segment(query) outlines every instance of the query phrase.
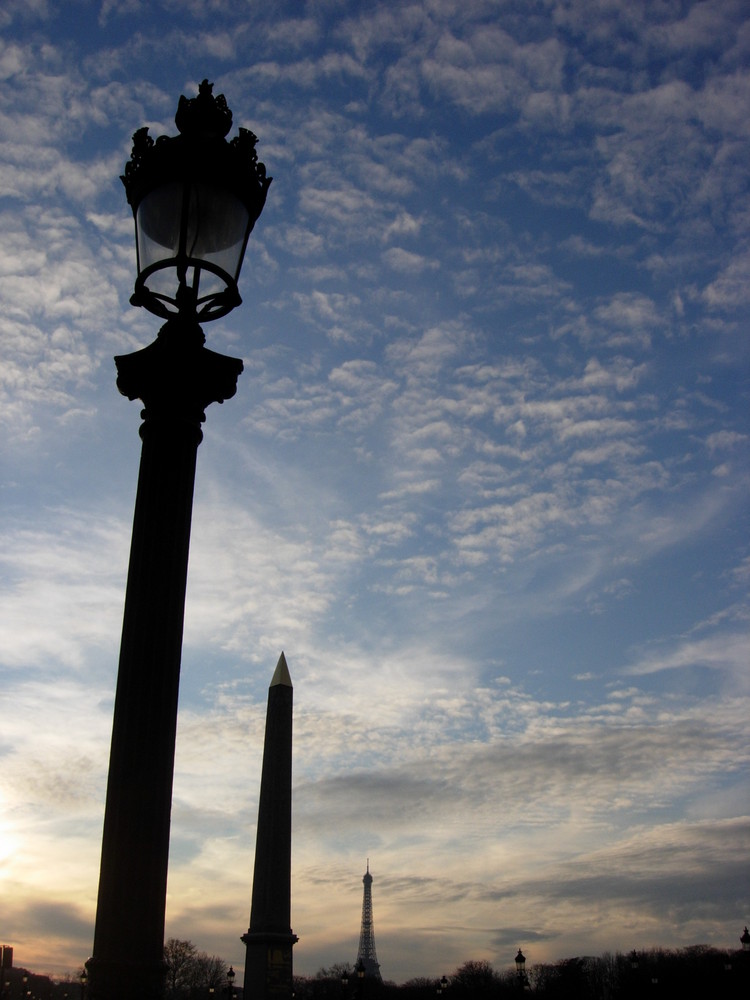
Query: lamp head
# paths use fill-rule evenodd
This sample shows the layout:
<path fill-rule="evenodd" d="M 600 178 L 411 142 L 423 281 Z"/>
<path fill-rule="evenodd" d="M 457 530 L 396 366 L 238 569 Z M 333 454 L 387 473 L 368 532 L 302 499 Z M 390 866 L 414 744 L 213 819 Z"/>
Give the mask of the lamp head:
<path fill-rule="evenodd" d="M 240 303 L 238 280 L 249 235 L 262 211 L 271 181 L 255 150 L 257 136 L 242 127 L 230 142 L 225 138 L 232 126 L 232 114 L 223 95 L 213 96 L 211 83 L 204 79 L 195 98 L 181 96 L 175 120 L 180 135 L 151 138 L 145 126 L 133 135 L 133 149 L 122 179 L 135 218 L 138 273 L 131 302 L 165 319 L 178 314 L 209 320 L 223 316 Z"/>

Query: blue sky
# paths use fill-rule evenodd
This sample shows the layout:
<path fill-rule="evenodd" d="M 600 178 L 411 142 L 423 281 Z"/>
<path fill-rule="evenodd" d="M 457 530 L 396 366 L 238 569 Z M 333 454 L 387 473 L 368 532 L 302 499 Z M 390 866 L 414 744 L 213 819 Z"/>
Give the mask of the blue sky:
<path fill-rule="evenodd" d="M 174 0 L 6 0 L 0 12 L 0 403 L 2 464 L 0 646 L 0 885 L 4 939 L 36 971 L 75 969 L 91 952 L 112 705 L 139 448 L 139 407 L 117 394 L 112 357 L 149 344 L 160 324 L 128 303 L 134 278 L 133 221 L 119 180 L 137 127 L 173 135 L 177 99 L 207 77 L 258 141 L 273 184 L 245 257 L 239 310 L 205 328 L 209 347 L 245 359 L 237 397 L 209 409 L 198 460 L 173 809 L 167 932 L 243 967 L 267 687 L 283 648 L 295 687 L 293 915 L 296 972 L 356 958 L 364 867 L 370 856 L 377 951 L 386 979 L 444 975 L 470 957 L 507 967 L 520 944 L 530 962 L 651 945 L 734 947 L 748 917 L 748 393 L 750 21 L 743 3 L 611 0 L 258 3 Z"/>

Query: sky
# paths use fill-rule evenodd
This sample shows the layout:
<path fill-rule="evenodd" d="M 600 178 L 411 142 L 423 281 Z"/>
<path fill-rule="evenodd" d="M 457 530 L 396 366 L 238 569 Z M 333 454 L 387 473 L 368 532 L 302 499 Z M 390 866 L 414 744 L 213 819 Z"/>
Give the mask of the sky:
<path fill-rule="evenodd" d="M 244 968 L 267 691 L 282 649 L 295 687 L 292 918 L 296 974 L 356 958 L 365 867 L 370 858 L 376 948 L 384 978 L 440 977 L 473 958 L 507 969 L 521 946 L 530 965 L 582 954 L 703 943 L 733 949 L 750 917 L 748 420 L 750 267 L 750 14 L 742 0 L 317 0 L 4 0 L 0 8 L 0 882 L 2 943 L 14 946 L 16 963 L 40 972 L 72 972 L 91 954 L 114 690 L 138 461 L 140 406 L 117 393 L 113 358 L 151 343 L 161 321 L 129 303 L 136 271 L 132 217 L 120 179 L 137 128 L 173 135 L 178 96 L 194 97 L 203 77 L 227 98 L 236 126 L 251 128 L 273 183 L 244 260 L 241 308 L 205 327 L 208 347 L 245 360 L 236 397 L 209 408 L 198 459 L 179 709 L 166 932 Z"/>

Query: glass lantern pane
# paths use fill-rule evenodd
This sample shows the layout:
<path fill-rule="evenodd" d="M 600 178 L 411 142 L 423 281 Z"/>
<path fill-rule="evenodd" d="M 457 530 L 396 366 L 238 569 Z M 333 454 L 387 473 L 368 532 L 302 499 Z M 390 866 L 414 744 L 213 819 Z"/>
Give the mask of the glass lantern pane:
<path fill-rule="evenodd" d="M 236 279 L 238 275 L 249 217 L 247 209 L 239 199 L 225 190 L 200 183 L 191 184 L 188 215 L 185 252 L 189 258 L 211 262 Z"/>
<path fill-rule="evenodd" d="M 200 271 L 199 279 L 199 283 L 195 285 L 197 294 L 199 298 L 203 298 L 208 295 L 220 293 L 224 291 L 226 287 L 226 282 L 213 272 L 204 269 Z M 187 281 L 189 285 L 192 278 Z"/>
<path fill-rule="evenodd" d="M 169 182 L 152 191 L 142 199 L 137 211 L 137 222 L 139 263 L 141 271 L 157 261 L 176 256 L 179 248 L 180 222 L 182 207 L 182 185 L 178 182 Z"/>
<path fill-rule="evenodd" d="M 231 309 L 232 296 L 238 295 L 236 287 L 250 221 L 250 213 L 240 199 L 223 188 L 205 183 L 180 179 L 163 184 L 146 194 L 138 206 L 136 216 L 139 274 L 136 292 L 141 287 L 145 297 L 143 304 L 162 315 L 177 310 L 180 285 L 192 288 L 203 316 L 214 310 Z M 158 310 L 154 308 L 155 300 L 147 298 L 150 293 L 161 303 Z M 231 292 L 230 299 L 221 300 L 227 291 Z"/>

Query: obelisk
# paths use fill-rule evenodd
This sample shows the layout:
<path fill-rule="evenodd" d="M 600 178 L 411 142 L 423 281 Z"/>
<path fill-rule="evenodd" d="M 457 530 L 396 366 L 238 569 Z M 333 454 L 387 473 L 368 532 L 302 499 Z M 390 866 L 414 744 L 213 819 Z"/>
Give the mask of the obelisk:
<path fill-rule="evenodd" d="M 244 996 L 253 1000 L 292 1000 L 292 948 L 298 939 L 290 928 L 291 873 L 292 717 L 293 689 L 285 657 L 282 651 L 269 688 L 257 828 L 250 923 L 248 931 L 241 939 L 246 945 Z"/>

